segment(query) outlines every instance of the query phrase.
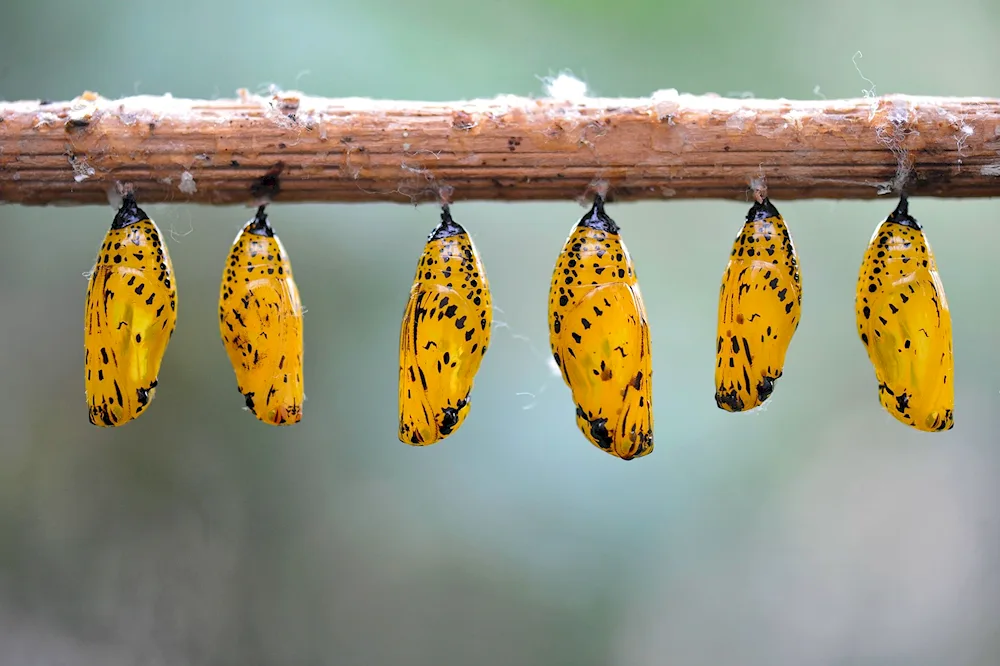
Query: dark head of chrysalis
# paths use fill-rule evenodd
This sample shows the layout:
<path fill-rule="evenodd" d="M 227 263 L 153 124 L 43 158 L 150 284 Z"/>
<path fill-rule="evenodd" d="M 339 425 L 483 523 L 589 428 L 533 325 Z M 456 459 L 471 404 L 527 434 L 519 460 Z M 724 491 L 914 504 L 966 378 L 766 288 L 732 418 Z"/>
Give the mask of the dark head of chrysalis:
<path fill-rule="evenodd" d="M 605 201 L 603 196 L 599 193 L 594 195 L 594 201 L 592 207 L 583 217 L 577 226 L 600 230 L 612 234 L 619 234 L 619 226 L 609 217 L 605 211 L 604 205 Z"/>
<path fill-rule="evenodd" d="M 776 208 L 765 195 L 758 198 L 747 213 L 746 222 L 752 222 L 761 221 L 770 218 L 780 217 L 780 214 Z"/>
<path fill-rule="evenodd" d="M 899 224 L 917 230 L 922 230 L 918 223 L 908 212 L 908 199 L 905 193 L 900 196 L 899 203 L 893 212 L 887 218 L 885 222 Z"/>
<path fill-rule="evenodd" d="M 268 217 L 265 211 L 266 205 L 259 206 L 255 216 L 249 223 L 246 229 L 248 233 L 260 236 L 270 237 L 274 237 L 274 232 L 268 221 Z"/>
<path fill-rule="evenodd" d="M 124 194 L 121 206 L 118 211 L 111 225 L 111 229 L 121 229 L 144 220 L 149 219 L 147 214 L 140 208 L 137 205 L 133 192 L 130 191 Z"/>
<path fill-rule="evenodd" d="M 428 242 L 439 240 L 466 233 L 463 227 L 452 219 L 449 204 L 442 204 L 441 222 L 433 229 L 428 238 Z"/>
<path fill-rule="evenodd" d="M 281 189 L 279 176 L 284 167 L 284 163 L 280 162 L 264 175 L 251 184 L 250 191 L 252 196 L 259 205 L 256 213 L 253 219 L 249 221 L 246 227 L 246 232 L 255 235 L 267 237 L 274 237 L 274 232 L 268 221 L 268 217 L 265 211 L 266 207 L 279 193 Z"/>

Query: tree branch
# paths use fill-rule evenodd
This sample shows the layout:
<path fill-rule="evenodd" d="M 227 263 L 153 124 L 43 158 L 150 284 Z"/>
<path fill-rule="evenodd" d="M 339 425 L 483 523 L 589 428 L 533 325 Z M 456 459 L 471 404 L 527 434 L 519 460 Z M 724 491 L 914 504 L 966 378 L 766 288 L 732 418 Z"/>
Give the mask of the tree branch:
<path fill-rule="evenodd" d="M 454 200 L 549 200 L 581 198 L 599 181 L 606 182 L 614 199 L 714 198 L 745 199 L 750 180 L 765 176 L 770 197 L 782 200 L 809 198 L 861 199 L 896 191 L 904 182 L 908 194 L 947 197 L 1000 196 L 1000 99 L 893 96 L 867 99 L 794 101 L 691 96 L 665 90 L 643 99 L 535 100 L 510 96 L 487 100 L 435 103 L 312 98 L 291 92 L 259 97 L 242 91 L 239 99 L 206 101 L 144 96 L 113 101 L 88 93 L 70 102 L 0 102 L 0 201 L 20 204 L 105 203 L 116 186 L 129 183 L 146 202 L 250 203 L 252 185 L 268 172 L 280 173 L 280 201 L 436 201 L 444 187 Z"/>

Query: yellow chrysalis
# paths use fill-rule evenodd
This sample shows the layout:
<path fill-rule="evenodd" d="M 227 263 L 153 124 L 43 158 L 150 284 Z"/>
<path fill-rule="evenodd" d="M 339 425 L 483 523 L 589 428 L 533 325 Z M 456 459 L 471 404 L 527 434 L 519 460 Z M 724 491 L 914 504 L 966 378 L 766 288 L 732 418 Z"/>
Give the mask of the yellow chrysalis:
<path fill-rule="evenodd" d="M 605 212 L 603 196 L 597 195 L 590 211 L 575 225 L 560 254 L 552 278 L 549 295 L 550 349 L 576 404 L 577 424 L 584 436 L 598 448 L 624 460 L 645 456 L 653 450 L 652 371 L 649 327 L 635 272 L 617 225 Z"/>
<path fill-rule="evenodd" d="M 119 426 L 139 416 L 153 399 L 161 362 L 176 325 L 177 299 L 172 267 L 167 249 L 154 222 L 137 205 L 133 195 L 129 193 L 125 196 L 100 249 L 89 281 L 85 317 L 85 385 L 91 423 L 100 426 Z"/>
<path fill-rule="evenodd" d="M 770 397 L 776 380 L 782 376 L 786 352 L 799 324 L 801 309 L 801 284 L 796 251 L 785 223 L 778 211 L 766 197 L 762 197 L 749 209 L 743 229 L 735 241 L 722 280 L 719 301 L 715 379 L 716 390 L 715 399 L 719 408 L 732 412 L 747 411 L 760 405 Z"/>
<path fill-rule="evenodd" d="M 904 194 L 894 212 L 879 225 L 870 241 L 860 269 L 855 300 L 858 330 L 877 377 L 880 403 L 897 420 L 918 430 L 931 432 L 949 430 L 954 426 L 954 368 L 950 311 L 931 247 L 921 227 L 908 212 L 908 202 Z"/>
<path fill-rule="evenodd" d="M 399 394 L 399 439 L 405 443 L 418 446 L 433 444 L 457 431 L 468 415 L 474 379 L 490 341 L 492 321 L 491 296 L 485 270 L 472 240 L 463 228 L 453 220 L 448 206 L 443 206 L 440 223 L 430 234 L 418 264 L 403 318 L 400 333 Z"/>
<path fill-rule="evenodd" d="M 219 305 L 220 330 L 224 346 L 236 375 L 238 391 L 244 396 L 246 405 L 260 421 L 273 425 L 292 425 L 301 421 L 303 398 L 303 310 L 288 255 L 279 238 L 274 232 L 262 204 L 254 217 L 243 226 L 233 243 L 222 278 Z"/>

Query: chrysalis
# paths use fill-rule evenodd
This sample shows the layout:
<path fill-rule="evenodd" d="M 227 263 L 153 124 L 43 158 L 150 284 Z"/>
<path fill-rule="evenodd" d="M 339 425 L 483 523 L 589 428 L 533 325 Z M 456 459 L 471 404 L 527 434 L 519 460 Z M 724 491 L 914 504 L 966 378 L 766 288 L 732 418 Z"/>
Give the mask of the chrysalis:
<path fill-rule="evenodd" d="M 652 373 L 649 327 L 635 272 L 617 225 L 605 212 L 603 198 L 598 194 L 591 209 L 572 230 L 557 261 L 549 292 L 550 349 L 576 404 L 577 424 L 584 436 L 594 445 L 612 455 L 627 460 L 647 455 L 653 450 Z"/>
<path fill-rule="evenodd" d="M 485 270 L 472 240 L 460 224 L 454 221 L 447 205 L 442 208 L 441 223 L 430 233 L 420 259 L 403 317 L 400 334 L 399 393 L 399 439 L 405 443 L 418 446 L 429 445 L 441 440 L 458 430 L 468 415 L 474 379 L 490 342 L 492 319 L 492 301 Z"/>
<path fill-rule="evenodd" d="M 161 362 L 175 327 L 177 299 L 172 266 L 167 249 L 154 222 L 137 205 L 133 194 L 127 193 L 99 251 L 88 285 L 85 319 L 85 385 L 91 423 L 100 426 L 119 426 L 138 417 L 153 399 Z"/>
<path fill-rule="evenodd" d="M 302 419 L 303 391 L 303 310 L 287 252 L 268 221 L 264 206 L 260 205 L 254 218 L 245 224 L 234 241 L 223 274 L 219 302 L 219 315 L 222 340 L 236 375 L 238 391 L 244 396 L 246 405 L 260 421 L 273 425 L 294 425 Z"/>
<path fill-rule="evenodd" d="M 908 214 L 908 203 L 905 194 L 891 215 L 879 225 L 871 239 L 860 269 L 855 300 L 858 331 L 875 371 L 881 405 L 900 422 L 922 431 L 944 431 L 954 426 L 954 370 L 950 311 L 929 242 L 917 221 Z"/>
<path fill-rule="evenodd" d="M 715 378 L 717 406 L 727 411 L 738 412 L 750 410 L 764 403 L 772 393 L 776 380 L 782 376 L 786 352 L 800 321 L 801 303 L 801 285 L 796 251 L 785 223 L 778 211 L 766 197 L 759 197 L 748 213 L 742 230 L 733 245 L 730 258 L 722 279 L 719 301 Z"/>

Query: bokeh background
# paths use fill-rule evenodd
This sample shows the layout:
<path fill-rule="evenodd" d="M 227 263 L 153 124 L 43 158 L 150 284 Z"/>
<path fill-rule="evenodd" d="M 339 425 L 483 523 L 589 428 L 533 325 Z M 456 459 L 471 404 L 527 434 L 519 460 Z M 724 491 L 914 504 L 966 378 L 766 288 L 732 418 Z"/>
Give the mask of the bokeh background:
<path fill-rule="evenodd" d="M 657 450 L 647 458 L 625 464 L 593 448 L 576 430 L 569 392 L 547 364 L 546 291 L 555 256 L 583 208 L 575 203 L 455 203 L 455 216 L 471 230 L 487 267 L 497 307 L 493 342 L 477 379 L 470 419 L 450 440 L 422 450 L 396 441 L 397 329 L 419 252 L 439 213 L 432 205 L 273 205 L 270 216 L 289 252 L 306 308 L 305 420 L 293 429 L 266 428 L 245 412 L 217 331 L 215 298 L 228 245 L 252 210 L 143 202 L 167 236 L 179 287 L 179 325 L 166 356 L 155 401 L 143 418 L 115 431 L 89 426 L 84 400 L 82 326 L 87 273 L 113 214 L 112 207 L 0 208 L 0 665 L 237 664 L 631 665 L 996 664 L 1000 661 L 1000 357 L 998 349 L 1000 201 L 914 200 L 910 207 L 932 239 L 954 316 L 957 426 L 929 436 L 904 428 L 878 406 L 874 376 L 854 329 L 853 290 L 861 255 L 875 226 L 896 202 L 776 202 L 790 225 L 802 261 L 805 311 L 782 378 L 766 410 L 744 415 L 722 413 L 711 398 L 718 282 L 747 205 L 733 202 L 644 202 L 611 206 L 636 263 L 651 320 Z M 658 89 L 807 99 L 889 93 L 1000 96 L 1000 10 L 994 0 L 843 2 L 630 0 L 473 3 L 451 0 L 140 2 L 35 0 L 5 6 L 0 27 L 0 99 L 71 98 L 88 89 L 108 97 L 169 92 L 184 97 L 231 97 L 240 86 L 264 92 L 269 84 L 318 95 L 440 100 L 544 92 L 540 78 L 569 69 L 603 96 L 641 96 Z"/>

